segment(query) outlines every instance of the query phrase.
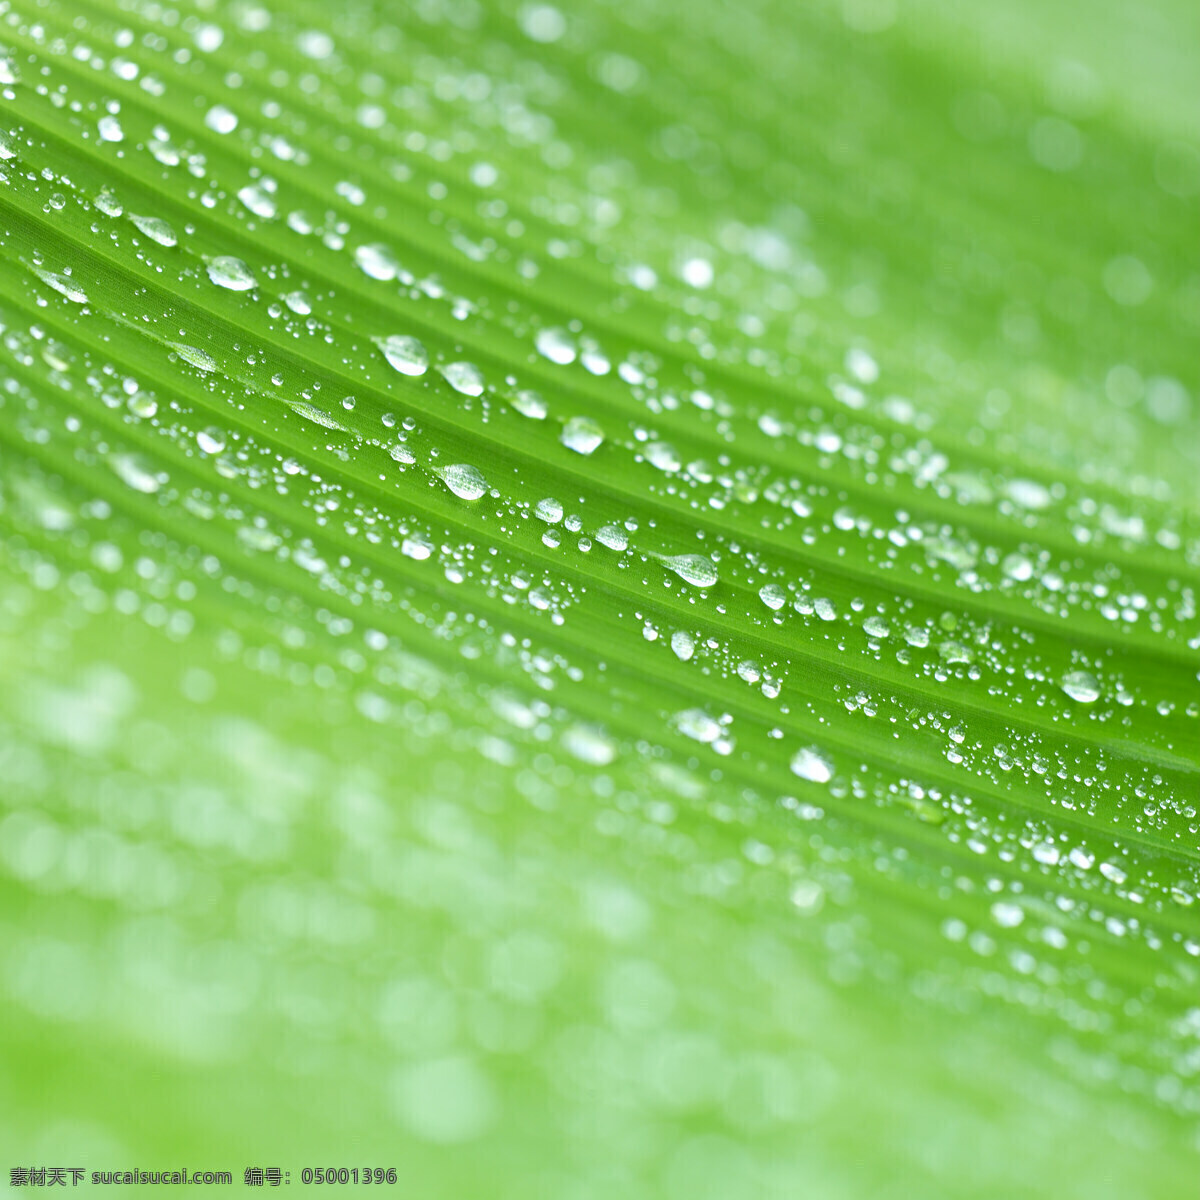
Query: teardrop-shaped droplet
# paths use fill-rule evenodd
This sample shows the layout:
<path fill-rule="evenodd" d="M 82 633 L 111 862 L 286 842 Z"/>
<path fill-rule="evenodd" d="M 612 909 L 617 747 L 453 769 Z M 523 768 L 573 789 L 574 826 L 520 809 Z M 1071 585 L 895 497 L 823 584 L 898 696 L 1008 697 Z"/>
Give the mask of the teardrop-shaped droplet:
<path fill-rule="evenodd" d="M 473 466 L 459 463 L 447 465 L 437 469 L 437 473 L 446 485 L 455 495 L 467 500 L 477 500 L 487 491 L 488 485 L 486 480 L 479 470 Z"/>
<path fill-rule="evenodd" d="M 388 337 L 374 339 L 391 367 L 399 373 L 412 377 L 424 375 L 428 368 L 428 354 L 422 343 L 415 338 L 407 335 L 392 335 Z"/>
<path fill-rule="evenodd" d="M 718 570 L 709 558 L 699 555 L 661 556 L 662 563 L 690 585 L 699 588 L 711 587 L 718 582 Z"/>
<path fill-rule="evenodd" d="M 1061 681 L 1061 688 L 1070 698 L 1080 703 L 1094 703 L 1101 695 L 1100 685 L 1096 677 L 1087 671 L 1077 670 L 1065 674 Z"/>
<path fill-rule="evenodd" d="M 563 445 L 581 455 L 590 455 L 604 442 L 605 433 L 597 423 L 586 417 L 573 417 L 565 423 L 560 440 Z"/>
<path fill-rule="evenodd" d="M 485 383 L 482 373 L 474 364 L 467 362 L 453 362 L 439 367 L 439 371 L 451 386 L 459 393 L 472 397 L 480 395 L 484 391 Z"/>
<path fill-rule="evenodd" d="M 797 751 L 793 756 L 790 763 L 791 771 L 800 778 L 814 782 L 822 783 L 827 782 L 833 777 L 833 765 L 815 747 L 806 747 Z"/>
<path fill-rule="evenodd" d="M 171 247 L 177 245 L 177 238 L 171 226 L 165 221 L 158 217 L 134 214 L 130 214 L 130 219 L 141 232 L 162 246 Z"/>
<path fill-rule="evenodd" d="M 257 280 L 245 263 L 237 257 L 221 255 L 213 258 L 207 263 L 207 272 L 212 282 L 221 287 L 234 291 L 247 291 L 257 286 Z"/>

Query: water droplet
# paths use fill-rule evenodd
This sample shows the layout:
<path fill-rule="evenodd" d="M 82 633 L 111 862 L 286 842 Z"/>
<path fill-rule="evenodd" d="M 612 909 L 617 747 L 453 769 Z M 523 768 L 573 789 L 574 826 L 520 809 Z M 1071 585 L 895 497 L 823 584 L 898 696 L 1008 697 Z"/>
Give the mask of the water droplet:
<path fill-rule="evenodd" d="M 205 123 L 208 128 L 221 135 L 227 135 L 235 130 L 239 122 L 238 116 L 224 105 L 218 104 L 209 109 L 205 117 Z"/>
<path fill-rule="evenodd" d="M 548 408 L 543 398 L 537 392 L 529 390 L 521 390 L 509 397 L 509 401 L 514 408 L 523 415 L 531 419 L 542 420 L 547 416 Z"/>
<path fill-rule="evenodd" d="M 257 280 L 245 263 L 239 258 L 223 255 L 212 258 L 207 264 L 207 271 L 211 281 L 221 287 L 234 291 L 247 291 L 257 286 Z"/>
<path fill-rule="evenodd" d="M 1095 676 L 1086 671 L 1078 670 L 1065 674 L 1061 681 L 1061 688 L 1070 698 L 1080 703 L 1092 703 L 1099 699 L 1101 692 L 1099 683 Z"/>
<path fill-rule="evenodd" d="M 389 281 L 396 278 L 400 270 L 400 266 L 389 247 L 380 243 L 371 243 L 357 247 L 354 253 L 355 261 L 361 270 L 371 278 L 380 281 Z"/>
<path fill-rule="evenodd" d="M 289 310 L 298 315 L 309 315 L 312 311 L 311 299 L 302 291 L 293 291 L 283 295 L 282 298 Z"/>
<path fill-rule="evenodd" d="M 795 752 L 790 763 L 790 770 L 799 777 L 814 782 L 822 783 L 827 782 L 833 777 L 833 765 L 814 747 L 805 747 Z"/>
<path fill-rule="evenodd" d="M 158 475 L 143 458 L 134 454 L 117 454 L 109 458 L 109 465 L 122 481 L 131 488 L 145 494 L 154 494 L 160 490 L 161 482 Z"/>
<path fill-rule="evenodd" d="M 120 217 L 123 212 L 123 206 L 112 191 L 108 189 L 102 189 L 93 202 L 97 210 L 108 217 L 115 218 Z"/>
<path fill-rule="evenodd" d="M 345 427 L 326 411 L 314 405 L 298 400 L 289 400 L 288 403 L 292 410 L 305 419 L 324 428 L 345 431 Z"/>
<path fill-rule="evenodd" d="M 68 276 L 34 268 L 35 272 L 42 281 L 69 300 L 75 303 L 83 304 L 88 302 L 88 295 Z"/>
<path fill-rule="evenodd" d="M 541 520 L 549 524 L 557 524 L 563 518 L 563 506 L 556 498 L 544 498 L 537 503 L 534 514 Z"/>
<path fill-rule="evenodd" d="M 466 500 L 477 500 L 487 491 L 488 485 L 486 480 L 477 468 L 468 464 L 451 464 L 437 468 L 436 472 L 454 494 Z"/>
<path fill-rule="evenodd" d="M 98 122 L 98 131 L 100 139 L 105 142 L 116 143 L 121 142 L 124 137 L 123 130 L 117 117 L 112 115 L 104 115 Z"/>
<path fill-rule="evenodd" d="M 563 748 L 574 757 L 590 765 L 603 766 L 615 760 L 617 748 L 612 739 L 595 727 L 576 725 L 567 730 L 562 739 Z"/>
<path fill-rule="evenodd" d="M 1048 489 L 1041 484 L 1027 479 L 1014 479 L 1009 482 L 1006 489 L 1008 496 L 1016 503 L 1025 509 L 1038 510 L 1048 507 L 1052 498 Z"/>
<path fill-rule="evenodd" d="M 190 365 L 204 372 L 212 372 L 217 370 L 217 362 L 208 354 L 199 348 L 180 343 L 170 343 L 172 349 L 178 354 L 181 359 Z"/>
<path fill-rule="evenodd" d="M 472 397 L 480 395 L 484 391 L 485 383 L 482 373 L 474 364 L 467 362 L 454 362 L 438 367 L 439 371 L 450 385 L 459 393 Z"/>
<path fill-rule="evenodd" d="M 581 455 L 590 455 L 603 443 L 605 436 L 601 427 L 589 418 L 580 416 L 572 418 L 565 423 L 560 440 L 563 445 Z"/>
<path fill-rule="evenodd" d="M 1018 553 L 1013 553 L 1006 556 L 1001 564 L 1001 570 L 1006 577 L 1016 582 L 1026 582 L 1033 576 L 1033 564 L 1025 555 Z"/>
<path fill-rule="evenodd" d="M 415 456 L 405 445 L 398 443 L 389 448 L 389 453 L 393 460 L 403 464 L 411 464 L 416 461 Z"/>
<path fill-rule="evenodd" d="M 225 449 L 226 441 L 224 432 L 216 427 L 211 426 L 196 433 L 196 441 L 200 450 L 207 454 L 218 454 Z"/>
<path fill-rule="evenodd" d="M 678 731 L 688 738 L 706 744 L 714 742 L 722 733 L 722 726 L 715 718 L 700 708 L 691 708 L 675 714 L 671 722 Z"/>
<path fill-rule="evenodd" d="M 879 616 L 870 616 L 863 623 L 863 629 L 870 637 L 882 639 L 888 637 L 890 633 L 890 628 L 886 620 Z"/>
<path fill-rule="evenodd" d="M 275 217 L 277 212 L 277 205 L 272 193 L 273 189 L 264 184 L 249 184 L 240 189 L 237 194 L 239 199 L 245 207 L 255 215 L 263 219 L 271 219 Z"/>
<path fill-rule="evenodd" d="M 538 333 L 535 342 L 538 352 L 550 361 L 560 365 L 567 365 L 575 361 L 577 354 L 577 349 L 574 339 L 564 330 L 560 328 L 543 329 Z"/>
<path fill-rule="evenodd" d="M 785 590 L 779 585 L 769 582 L 761 587 L 758 594 L 762 602 L 770 609 L 777 611 L 783 607 L 786 602 L 787 596 Z"/>
<path fill-rule="evenodd" d="M 386 338 L 375 338 L 376 345 L 380 348 L 389 364 L 398 372 L 404 375 L 414 377 L 424 375 L 428 367 L 428 354 L 422 343 L 413 337 L 405 335 L 392 335 Z"/>
<path fill-rule="evenodd" d="M 823 621 L 830 622 L 837 619 L 837 611 L 832 601 L 826 598 L 818 598 L 813 605 L 819 618 Z"/>
<path fill-rule="evenodd" d="M 614 551 L 624 551 L 628 544 L 628 539 L 625 531 L 618 526 L 609 524 L 602 527 L 596 531 L 596 538 L 601 544 Z"/>
<path fill-rule="evenodd" d="M 162 246 L 172 247 L 177 244 L 176 236 L 170 225 L 159 217 L 130 214 L 130 219 L 141 232 Z"/>
<path fill-rule="evenodd" d="M 718 570 L 709 558 L 699 555 L 679 555 L 677 556 L 658 556 L 661 562 L 687 583 L 692 586 L 699 588 L 711 587 L 718 582 Z"/>
<path fill-rule="evenodd" d="M 678 630 L 673 633 L 671 639 L 671 649 L 681 661 L 688 661 L 693 657 L 695 650 L 695 642 L 693 637 L 688 631 Z"/>
<path fill-rule="evenodd" d="M 681 267 L 680 274 L 684 282 L 693 288 L 702 289 L 708 288 L 713 282 L 715 275 L 712 263 L 703 258 L 695 257 L 685 261 Z"/>
<path fill-rule="evenodd" d="M 679 470 L 681 466 L 681 462 L 675 448 L 668 443 L 656 441 L 652 441 L 646 445 L 644 452 L 645 457 L 653 466 L 665 472 L 673 472 Z"/>

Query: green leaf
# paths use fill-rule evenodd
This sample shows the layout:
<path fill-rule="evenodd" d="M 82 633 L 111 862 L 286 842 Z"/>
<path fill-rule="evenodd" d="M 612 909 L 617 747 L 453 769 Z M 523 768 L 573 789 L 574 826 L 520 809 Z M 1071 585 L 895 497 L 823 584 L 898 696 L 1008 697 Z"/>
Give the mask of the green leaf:
<path fill-rule="evenodd" d="M 968 6 L 847 0 L 838 5 L 359 3 L 16 3 L 4 9 L 0 137 L 0 527 L 0 890 L 6 1163 L 107 1171 L 156 1162 L 223 1170 L 390 1167 L 413 1196 L 1177 1197 L 1193 1186 L 1199 1104 L 1200 492 L 1200 271 L 1194 253 L 1200 119 L 1177 99 L 1193 85 L 1196 13 L 1177 0 L 1079 14 L 1065 3 Z"/>

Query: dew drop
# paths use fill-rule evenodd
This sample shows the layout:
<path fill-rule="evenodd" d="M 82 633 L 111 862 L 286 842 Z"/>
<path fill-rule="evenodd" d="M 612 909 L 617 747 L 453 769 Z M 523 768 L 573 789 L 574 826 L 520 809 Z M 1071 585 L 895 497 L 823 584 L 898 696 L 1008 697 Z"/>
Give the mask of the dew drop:
<path fill-rule="evenodd" d="M 769 583 L 761 587 L 758 594 L 761 601 L 769 608 L 774 611 L 781 609 L 786 602 L 786 594 L 783 588 L 777 584 Z"/>
<path fill-rule="evenodd" d="M 177 245 L 177 238 L 171 226 L 165 221 L 158 217 L 134 214 L 130 214 L 130 219 L 141 232 L 162 246 L 171 247 Z"/>
<path fill-rule="evenodd" d="M 1101 693 L 1099 683 L 1094 675 L 1086 671 L 1079 670 L 1070 672 L 1063 676 L 1060 686 L 1065 693 L 1072 699 L 1080 703 L 1092 703 L 1099 699 Z"/>
<path fill-rule="evenodd" d="M 890 628 L 886 620 L 878 616 L 870 616 L 863 623 L 863 629 L 870 637 L 882 639 L 888 637 L 890 633 Z"/>
<path fill-rule="evenodd" d="M 257 280 L 245 263 L 241 259 L 231 256 L 220 255 L 213 258 L 207 263 L 207 272 L 212 282 L 220 287 L 233 291 L 247 291 L 257 286 Z"/>
<path fill-rule="evenodd" d="M 454 390 L 462 394 L 473 397 L 481 395 L 485 387 L 485 382 L 482 374 L 478 367 L 468 362 L 454 362 L 438 367 L 439 371 Z"/>
<path fill-rule="evenodd" d="M 531 390 L 521 390 L 509 397 L 509 401 L 514 408 L 523 415 L 531 419 L 542 420 L 546 418 L 548 411 L 546 403 L 539 393 Z"/>
<path fill-rule="evenodd" d="M 446 485 L 455 495 L 467 500 L 477 500 L 487 491 L 488 485 L 486 480 L 477 468 L 468 464 L 449 464 L 435 470 Z"/>
<path fill-rule="evenodd" d="M 207 454 L 218 454 L 225 449 L 226 441 L 224 432 L 217 428 L 211 426 L 196 433 L 196 441 L 200 450 Z"/>
<path fill-rule="evenodd" d="M 98 120 L 98 133 L 101 140 L 105 142 L 116 143 L 123 141 L 124 134 L 118 118 L 112 115 L 106 115 Z"/>
<path fill-rule="evenodd" d="M 565 423 L 560 439 L 562 444 L 576 453 L 587 456 L 592 454 L 603 442 L 605 437 L 603 430 L 592 419 L 585 417 L 573 417 Z"/>
<path fill-rule="evenodd" d="M 577 349 L 574 339 L 564 330 L 560 328 L 543 329 L 538 333 L 535 342 L 538 352 L 549 361 L 561 365 L 567 365 L 575 361 L 577 354 Z"/>
<path fill-rule="evenodd" d="M 108 461 L 112 469 L 125 484 L 136 491 L 146 494 L 154 494 L 160 490 L 161 482 L 159 477 L 140 456 L 133 454 L 120 454 L 112 456 Z"/>
<path fill-rule="evenodd" d="M 695 650 L 695 642 L 693 637 L 688 631 L 678 630 L 673 633 L 671 639 L 671 649 L 681 661 L 688 661 L 693 657 Z"/>
<path fill-rule="evenodd" d="M 180 343 L 171 343 L 171 348 L 178 354 L 181 359 L 190 365 L 204 372 L 212 372 L 217 370 L 217 363 L 209 354 L 199 348 Z"/>
<path fill-rule="evenodd" d="M 699 588 L 711 587 L 718 582 L 718 570 L 710 559 L 700 555 L 679 555 L 677 556 L 658 556 L 661 562 L 687 583 L 692 586 Z"/>
<path fill-rule="evenodd" d="M 615 551 L 624 551 L 628 544 L 628 539 L 624 530 L 618 526 L 609 524 L 602 527 L 595 532 L 596 540 L 608 548 Z"/>
<path fill-rule="evenodd" d="M 833 766 L 815 747 L 807 747 L 799 750 L 794 754 L 790 762 L 790 770 L 798 777 L 814 782 L 822 783 L 827 782 L 833 777 Z"/>
<path fill-rule="evenodd" d="M 559 500 L 552 498 L 544 498 L 537 503 L 534 514 L 541 520 L 549 524 L 556 524 L 563 519 L 563 506 Z"/>
<path fill-rule="evenodd" d="M 207 127 L 220 135 L 226 135 L 232 132 L 237 128 L 239 120 L 236 114 L 223 105 L 218 104 L 209 109 L 205 117 L 205 123 Z"/>
<path fill-rule="evenodd" d="M 376 338 L 375 342 L 392 368 L 403 375 L 414 377 L 424 375 L 428 367 L 428 354 L 422 343 L 413 337 L 405 335 L 392 335 L 386 338 Z"/>

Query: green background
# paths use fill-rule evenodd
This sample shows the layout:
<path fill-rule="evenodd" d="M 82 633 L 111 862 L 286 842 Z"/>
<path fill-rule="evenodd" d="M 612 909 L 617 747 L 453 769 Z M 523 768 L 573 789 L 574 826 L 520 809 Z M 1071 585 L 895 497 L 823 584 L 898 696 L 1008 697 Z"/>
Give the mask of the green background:
<path fill-rule="evenodd" d="M 13 0 L 0 19 L 0 1166 L 149 1169 L 285 1168 L 394 1165 L 404 1196 L 749 1198 L 1186 1197 L 1197 1189 L 1200 1035 L 1197 804 L 1200 800 L 1200 262 L 1200 111 L 1194 101 L 1200 9 L 1185 3 L 680 3 L 165 4 Z M 387 338 L 418 339 L 417 365 L 389 362 Z"/>

